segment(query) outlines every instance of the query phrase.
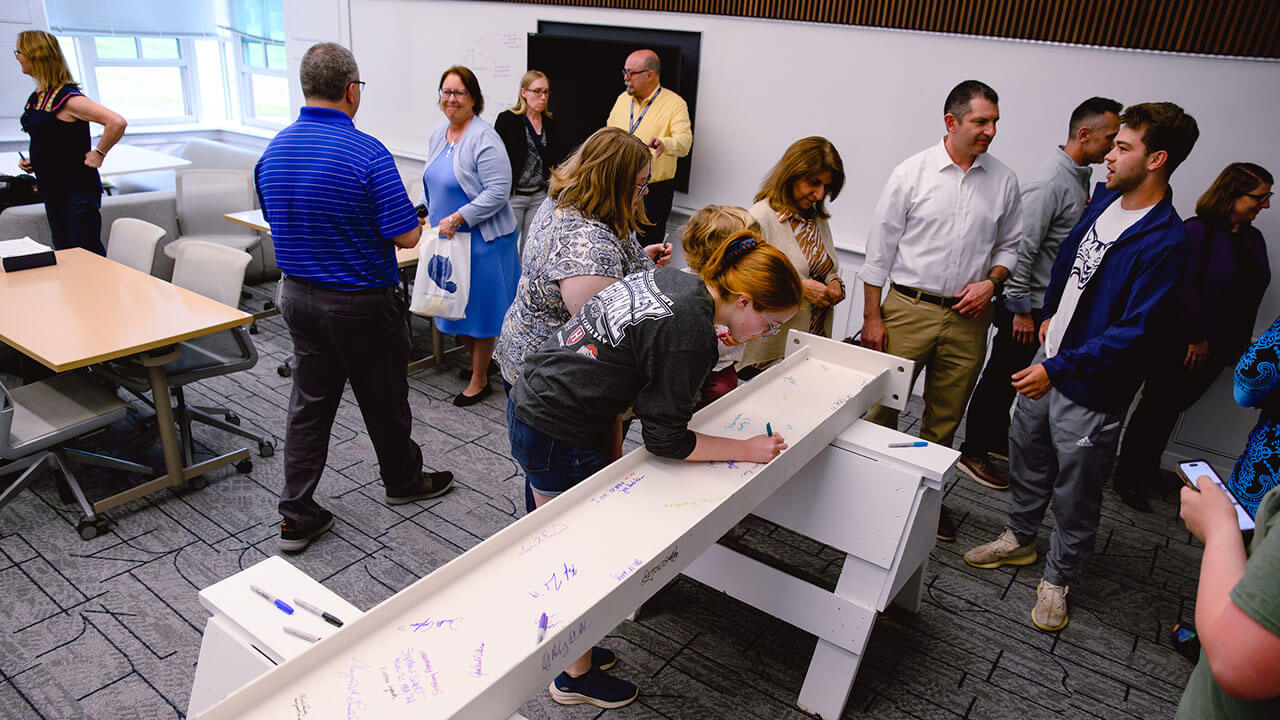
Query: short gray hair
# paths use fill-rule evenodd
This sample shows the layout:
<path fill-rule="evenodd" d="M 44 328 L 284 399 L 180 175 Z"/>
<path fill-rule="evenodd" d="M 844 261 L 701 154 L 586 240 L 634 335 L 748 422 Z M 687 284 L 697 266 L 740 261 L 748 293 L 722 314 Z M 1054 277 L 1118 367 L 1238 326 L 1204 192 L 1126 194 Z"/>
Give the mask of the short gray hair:
<path fill-rule="evenodd" d="M 335 102 L 343 99 L 350 84 L 358 80 L 359 72 L 354 56 L 347 48 L 335 43 L 326 42 L 314 45 L 307 50 L 301 62 L 300 79 L 302 90 L 305 98 L 316 98 Z"/>

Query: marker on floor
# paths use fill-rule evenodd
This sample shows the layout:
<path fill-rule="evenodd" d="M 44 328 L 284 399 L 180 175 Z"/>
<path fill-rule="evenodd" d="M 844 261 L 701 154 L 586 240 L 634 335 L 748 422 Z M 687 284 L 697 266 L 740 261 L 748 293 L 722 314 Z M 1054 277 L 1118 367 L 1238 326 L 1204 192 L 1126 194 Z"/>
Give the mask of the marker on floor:
<path fill-rule="evenodd" d="M 904 448 L 923 447 L 927 447 L 929 443 L 925 441 L 915 441 L 913 442 L 901 442 L 888 444 L 888 448 Z"/>

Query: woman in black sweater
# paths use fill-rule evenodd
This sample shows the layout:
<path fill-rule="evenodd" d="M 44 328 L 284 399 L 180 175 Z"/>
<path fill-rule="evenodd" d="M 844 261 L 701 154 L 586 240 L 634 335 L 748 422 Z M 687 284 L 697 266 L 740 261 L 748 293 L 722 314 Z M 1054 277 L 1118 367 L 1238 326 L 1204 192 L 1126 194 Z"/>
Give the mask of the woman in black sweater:
<path fill-rule="evenodd" d="M 512 168 L 512 191 L 509 203 L 516 216 L 517 225 L 520 232 L 518 245 L 521 256 L 531 220 L 539 207 L 545 199 L 550 171 L 564 156 L 563 139 L 559 128 L 548 110 L 550 88 L 547 76 L 538 70 L 528 70 L 521 79 L 519 97 L 515 106 L 498 114 L 493 126 L 503 140 Z"/>

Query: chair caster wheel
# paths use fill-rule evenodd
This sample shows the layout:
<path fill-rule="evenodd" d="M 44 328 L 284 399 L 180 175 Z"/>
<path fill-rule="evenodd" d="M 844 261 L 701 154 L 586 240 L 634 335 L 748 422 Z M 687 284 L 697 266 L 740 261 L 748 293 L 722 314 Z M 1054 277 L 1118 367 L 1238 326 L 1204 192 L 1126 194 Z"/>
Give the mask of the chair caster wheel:
<path fill-rule="evenodd" d="M 108 529 L 108 521 L 104 518 L 99 518 L 92 520 L 85 518 L 80 521 L 77 525 L 77 531 L 80 537 L 86 541 L 91 540 L 100 535 L 105 533 Z"/>
<path fill-rule="evenodd" d="M 270 300 L 266 300 L 263 305 L 263 311 L 270 311 L 276 308 L 274 301 Z"/>
<path fill-rule="evenodd" d="M 237 426 L 241 426 L 241 418 L 233 411 L 229 411 L 224 414 L 224 420 L 227 422 Z"/>
<path fill-rule="evenodd" d="M 203 476 L 197 476 L 189 479 L 188 481 L 188 485 L 191 489 L 198 490 L 204 489 L 208 483 L 207 479 Z"/>
<path fill-rule="evenodd" d="M 269 457 L 273 456 L 275 448 L 274 444 L 271 440 L 266 440 L 259 444 L 259 452 L 261 457 Z"/>
<path fill-rule="evenodd" d="M 292 368 L 287 364 L 282 364 L 277 368 L 277 372 L 279 376 L 284 377 L 290 377 L 292 373 Z"/>
<path fill-rule="evenodd" d="M 249 334 L 253 335 L 257 335 L 261 332 L 255 322 L 249 326 Z"/>
<path fill-rule="evenodd" d="M 235 467 L 236 471 L 241 474 L 247 474 L 251 472 L 253 468 L 252 460 L 246 459 L 236 463 Z"/>

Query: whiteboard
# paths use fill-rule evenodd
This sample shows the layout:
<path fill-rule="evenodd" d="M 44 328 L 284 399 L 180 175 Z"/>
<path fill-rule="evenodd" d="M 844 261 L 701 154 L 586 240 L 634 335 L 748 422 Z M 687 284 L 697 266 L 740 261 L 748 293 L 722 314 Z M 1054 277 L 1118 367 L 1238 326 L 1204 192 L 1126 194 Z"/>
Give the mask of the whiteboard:
<path fill-rule="evenodd" d="M 790 447 L 768 464 L 733 462 L 697 463 L 665 460 L 638 449 L 389 599 L 303 653 L 259 678 L 201 717 L 213 720 L 356 718 L 504 718 L 673 577 L 820 452 L 875 401 L 902 405 L 911 365 L 897 358 L 793 331 L 788 341 L 808 343 L 760 377 L 699 411 L 690 427 L 728 437 L 750 437 L 770 426 L 789 440 Z M 537 624 L 542 612 L 550 619 L 545 638 L 537 638 Z"/>
<path fill-rule="evenodd" d="M 843 193 L 830 205 L 832 234 L 838 247 L 859 251 L 864 247 L 875 203 L 890 171 L 905 158 L 942 139 L 942 106 L 946 93 L 960 80 L 978 77 L 999 91 L 1001 118 L 991 152 L 1020 175 L 1032 171 L 1066 140 L 1069 113 L 1084 98 L 1101 94 L 1127 104 L 1155 100 L 1176 101 L 1196 117 L 1202 133 L 1195 150 L 1173 177 L 1175 205 L 1184 216 L 1193 215 L 1195 201 L 1228 162 L 1247 159 L 1280 173 L 1280 145 L 1272 141 L 1270 117 L 1280 116 L 1280 64 L 1270 61 L 1193 56 L 721 16 L 525 4 L 431 0 L 350 0 L 351 43 L 371 91 L 355 122 L 396 151 L 422 160 L 428 130 L 443 118 L 434 102 L 440 71 L 474 54 L 508 70 L 481 77 L 490 121 L 514 95 L 525 64 L 524 36 L 544 20 L 701 32 L 702 38 L 697 120 L 689 194 L 676 193 L 675 206 L 692 209 L 714 202 L 750 206 L 763 177 L 790 142 L 808 135 L 828 136 L 842 153 L 848 177 Z M 1280 238 L 1280 209 L 1262 213 L 1257 225 L 1267 237 Z M 1268 295 L 1259 324 L 1265 328 L 1280 310 L 1279 288 Z M 1095 181 L 1106 173 L 1096 165 Z"/>
<path fill-rule="evenodd" d="M 444 119 L 437 102 L 440 74 L 451 65 L 464 65 L 475 72 L 486 102 L 481 117 L 491 124 L 498 113 L 515 103 L 520 78 L 526 70 L 527 33 L 537 29 L 526 20 L 513 22 L 508 13 L 513 6 L 501 3 L 456 3 L 351 0 L 351 47 L 361 70 L 361 78 L 368 83 L 355 123 L 360 129 L 375 136 L 394 153 L 424 160 L 429 130 Z"/>

